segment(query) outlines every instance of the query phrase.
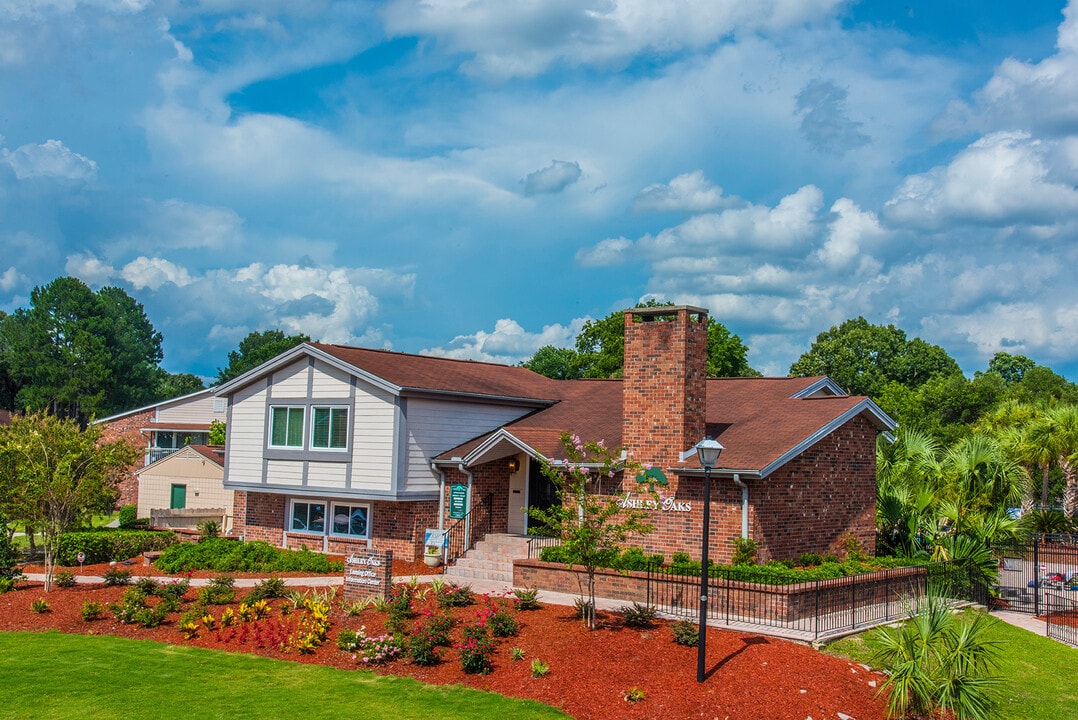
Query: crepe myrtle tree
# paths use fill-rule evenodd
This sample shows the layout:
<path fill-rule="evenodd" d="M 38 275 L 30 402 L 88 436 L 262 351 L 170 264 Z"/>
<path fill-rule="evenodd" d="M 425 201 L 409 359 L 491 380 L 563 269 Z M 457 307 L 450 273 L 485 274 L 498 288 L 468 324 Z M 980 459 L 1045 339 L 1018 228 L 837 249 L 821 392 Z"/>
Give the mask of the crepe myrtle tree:
<path fill-rule="evenodd" d="M 583 441 L 576 435 L 566 432 L 560 436 L 566 455 L 565 460 L 541 461 L 542 472 L 555 486 L 558 502 L 547 508 L 529 508 L 529 515 L 544 527 L 544 533 L 560 540 L 564 559 L 569 566 L 578 565 L 584 570 L 577 575 L 582 607 L 582 619 L 591 630 L 596 626 L 595 585 L 596 570 L 609 566 L 628 536 L 649 534 L 653 527 L 642 510 L 626 507 L 618 493 L 623 484 L 618 477 L 631 478 L 636 481 L 637 491 L 655 493 L 638 480 L 644 478 L 642 465 L 619 448 L 607 448 L 603 441 Z M 607 494 L 603 493 L 605 482 Z"/>
<path fill-rule="evenodd" d="M 45 591 L 51 590 L 59 539 L 63 533 L 84 523 L 94 511 L 105 511 L 115 502 L 119 480 L 128 467 L 136 462 L 142 452 L 127 440 L 100 442 L 101 427 L 92 423 L 83 430 L 73 418 L 61 419 L 46 413 L 13 416 L 11 425 L 0 428 L 0 493 L 8 499 L 7 509 L 12 518 L 42 530 L 45 556 Z"/>

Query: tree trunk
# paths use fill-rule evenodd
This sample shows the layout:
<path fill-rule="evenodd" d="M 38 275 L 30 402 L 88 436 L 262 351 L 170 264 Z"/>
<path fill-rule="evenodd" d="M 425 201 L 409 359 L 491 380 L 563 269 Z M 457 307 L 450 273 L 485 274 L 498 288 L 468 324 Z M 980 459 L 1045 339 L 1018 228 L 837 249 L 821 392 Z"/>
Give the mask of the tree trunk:
<path fill-rule="evenodd" d="M 1063 501 L 1064 513 L 1068 519 L 1072 518 L 1075 512 L 1076 504 L 1078 504 L 1078 475 L 1075 468 L 1066 456 L 1059 457 L 1059 466 L 1063 473 L 1066 485 L 1065 488 Z"/>

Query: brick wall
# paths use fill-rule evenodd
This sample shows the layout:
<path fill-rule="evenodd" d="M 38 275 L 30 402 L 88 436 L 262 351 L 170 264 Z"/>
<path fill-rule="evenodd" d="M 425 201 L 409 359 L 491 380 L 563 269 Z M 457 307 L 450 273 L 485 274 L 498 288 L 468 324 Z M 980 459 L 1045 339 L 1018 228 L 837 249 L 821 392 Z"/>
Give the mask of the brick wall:
<path fill-rule="evenodd" d="M 623 445 L 637 457 L 651 463 L 667 466 L 676 464 L 678 453 L 691 447 L 704 436 L 706 399 L 707 315 L 703 310 L 681 308 L 630 309 L 625 315 L 624 375 L 623 388 Z M 675 313 L 677 319 L 658 319 Z"/>
<path fill-rule="evenodd" d="M 149 438 L 140 432 L 141 428 L 149 427 L 152 419 L 156 416 L 156 409 L 152 408 L 140 412 L 128 415 L 111 421 L 103 426 L 102 433 L 102 440 L 108 442 L 119 439 L 127 439 L 140 449 L 148 447 Z M 129 467 L 122 475 L 122 479 L 119 484 L 120 497 L 117 502 L 117 507 L 129 504 L 138 504 L 138 479 L 133 473 L 144 466 L 144 458 L 140 457 L 135 464 Z"/>
<path fill-rule="evenodd" d="M 492 502 L 493 509 L 490 521 L 491 533 L 506 533 L 508 526 L 508 517 L 509 473 L 507 464 L 503 459 L 483 464 L 472 468 L 472 507 L 478 507 L 488 493 L 493 493 Z M 449 517 L 451 486 L 458 484 L 467 486 L 467 476 L 458 470 L 449 468 L 445 473 L 444 502 L 445 511 L 443 527 L 448 528 L 459 521 Z M 471 528 L 472 543 L 482 540 L 487 531 L 487 518 L 482 510 L 477 510 L 472 516 Z"/>
<path fill-rule="evenodd" d="M 290 549 L 306 548 L 312 551 L 345 554 L 360 550 L 392 551 L 395 557 L 410 561 L 419 559 L 423 552 L 422 545 L 426 528 L 436 526 L 438 501 L 399 502 L 379 501 L 369 502 L 371 510 L 371 540 L 310 533 L 286 532 L 287 496 L 279 494 L 237 491 L 235 499 L 235 525 L 234 534 L 242 536 L 247 540 L 262 540 L 280 548 L 283 540 Z"/>
<path fill-rule="evenodd" d="M 876 429 L 867 419 L 857 416 L 817 443 L 764 481 L 749 481 L 751 502 L 754 508 L 751 536 L 760 545 L 759 560 L 797 558 L 802 552 L 833 553 L 844 556 L 846 535 L 853 535 L 868 555 L 874 554 L 875 540 L 876 478 Z"/>

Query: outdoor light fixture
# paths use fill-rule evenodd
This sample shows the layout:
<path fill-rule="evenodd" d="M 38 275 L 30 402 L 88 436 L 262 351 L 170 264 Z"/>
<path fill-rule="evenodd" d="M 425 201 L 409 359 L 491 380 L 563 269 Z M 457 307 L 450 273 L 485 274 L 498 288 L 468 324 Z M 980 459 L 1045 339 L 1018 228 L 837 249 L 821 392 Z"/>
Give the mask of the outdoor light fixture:
<path fill-rule="evenodd" d="M 516 473 L 520 467 L 520 463 L 517 457 L 510 457 L 508 461 L 508 469 L 509 473 Z"/>
<path fill-rule="evenodd" d="M 700 600 L 700 612 L 698 646 L 697 679 L 698 683 L 704 683 L 705 677 L 707 606 L 709 583 L 709 556 L 710 514 L 710 476 L 712 468 L 716 465 L 724 447 L 714 439 L 708 437 L 695 445 L 699 461 L 704 470 L 704 498 L 702 539 Z"/>

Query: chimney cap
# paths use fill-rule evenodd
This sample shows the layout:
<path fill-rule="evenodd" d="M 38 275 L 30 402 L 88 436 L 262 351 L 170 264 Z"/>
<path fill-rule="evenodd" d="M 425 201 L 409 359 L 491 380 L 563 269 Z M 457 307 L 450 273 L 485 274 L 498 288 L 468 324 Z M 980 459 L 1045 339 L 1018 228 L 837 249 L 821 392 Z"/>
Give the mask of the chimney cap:
<path fill-rule="evenodd" d="M 686 310 L 690 313 L 707 315 L 710 312 L 705 308 L 689 305 L 667 305 L 665 306 L 640 306 L 623 310 L 626 314 L 655 316 L 656 315 L 667 315 L 674 314 L 682 310 Z"/>

